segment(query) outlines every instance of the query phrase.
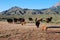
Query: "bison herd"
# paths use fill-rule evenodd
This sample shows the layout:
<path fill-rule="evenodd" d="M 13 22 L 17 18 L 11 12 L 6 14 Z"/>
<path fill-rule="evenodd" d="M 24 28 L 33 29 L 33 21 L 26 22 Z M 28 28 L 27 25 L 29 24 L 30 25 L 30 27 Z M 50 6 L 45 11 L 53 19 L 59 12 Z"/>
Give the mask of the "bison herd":
<path fill-rule="evenodd" d="M 40 22 L 44 22 L 43 21 L 47 22 L 48 23 L 52 21 L 52 17 L 48 18 L 47 17 L 44 21 L 42 18 L 41 19 L 37 19 L 36 17 L 35 22 L 38 29 L 39 27 Z"/>
<path fill-rule="evenodd" d="M 52 21 L 52 17 L 48 18 L 46 18 L 46 22 L 48 23 Z"/>
<path fill-rule="evenodd" d="M 12 19 L 7 19 L 7 22 L 10 23 L 18 23 L 18 22 L 23 25 L 24 24 L 26 24 L 26 22 L 24 18 L 14 18 Z M 47 18 L 44 20 L 42 18 L 38 20 L 36 17 L 35 22 L 35 23 L 38 28 L 41 21 L 42 23 L 43 21 L 47 22 L 48 23 L 52 21 L 52 17 L 48 17 L 50 18 Z M 27 18 L 30 20 L 28 21 L 33 21 L 33 19 L 31 18 Z"/>
<path fill-rule="evenodd" d="M 25 24 L 25 20 L 26 19 L 22 18 L 17 19 L 19 18 L 15 18 L 13 19 L 7 19 L 7 22 L 10 23 L 17 23 L 18 22 L 22 24 L 22 26 L 24 22 Z"/>

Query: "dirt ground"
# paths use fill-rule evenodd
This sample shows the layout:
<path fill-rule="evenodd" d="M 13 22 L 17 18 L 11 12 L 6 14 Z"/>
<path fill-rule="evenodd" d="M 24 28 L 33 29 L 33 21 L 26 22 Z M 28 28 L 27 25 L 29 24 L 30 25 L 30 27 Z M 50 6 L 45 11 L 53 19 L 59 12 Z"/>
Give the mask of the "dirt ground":
<path fill-rule="evenodd" d="M 49 32 L 43 31 L 41 29 L 42 26 L 48 26 L 46 27 L 51 26 L 60 26 L 60 24 L 52 24 L 46 23 L 48 24 L 42 23 L 41 23 L 39 28 L 36 27 L 34 23 L 27 23 L 24 25 L 11 23 L 4 22 L 0 21 L 0 40 L 60 40 L 60 33 L 55 33 L 52 31 L 53 32 L 49 31 L 49 30 L 53 30 L 56 31 L 57 30 L 57 31 L 60 31 L 60 30 L 58 30 L 60 29 L 59 27 L 59 29 L 48 29 L 48 31 Z"/>

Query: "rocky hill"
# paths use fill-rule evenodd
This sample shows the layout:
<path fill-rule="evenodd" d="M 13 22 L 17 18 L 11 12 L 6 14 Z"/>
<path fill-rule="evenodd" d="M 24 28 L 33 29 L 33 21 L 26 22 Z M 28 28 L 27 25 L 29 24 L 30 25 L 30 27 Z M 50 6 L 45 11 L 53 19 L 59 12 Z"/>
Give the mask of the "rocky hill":
<path fill-rule="evenodd" d="M 17 16 L 21 17 L 22 17 L 22 16 L 26 18 L 27 17 L 33 17 L 31 16 L 36 17 L 38 17 L 38 14 L 41 18 L 41 14 L 57 14 L 59 15 L 60 13 L 60 2 L 57 3 L 53 6 L 49 8 L 43 9 L 34 9 L 22 8 L 16 6 L 12 7 L 7 10 L 0 12 L 0 18 L 3 17 L 3 18 L 8 17 L 12 18 L 15 17 L 19 17 Z M 44 16 L 45 15 L 43 15 L 43 16 Z"/>
<path fill-rule="evenodd" d="M 18 6 L 15 6 L 5 11 L 1 12 L 3 15 L 19 15 L 30 14 L 34 15 L 35 14 L 52 14 L 50 13 L 55 14 L 60 14 L 60 2 L 58 2 L 58 3 L 51 7 L 52 8 L 42 9 L 29 9 L 25 8 L 25 9 L 17 7 Z"/>

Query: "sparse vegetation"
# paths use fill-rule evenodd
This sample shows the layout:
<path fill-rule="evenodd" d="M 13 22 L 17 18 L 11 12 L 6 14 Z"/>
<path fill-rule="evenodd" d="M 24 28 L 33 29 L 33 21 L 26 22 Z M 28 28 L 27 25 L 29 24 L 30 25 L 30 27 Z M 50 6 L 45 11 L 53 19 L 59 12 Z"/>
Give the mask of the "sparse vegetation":
<path fill-rule="evenodd" d="M 25 15 L 19 16 L 20 15 L 16 16 L 17 15 L 13 16 L 2 16 L 0 17 L 0 21 L 6 21 L 6 19 L 11 18 L 9 19 L 18 18 L 25 18 L 26 22 L 29 22 L 28 18 L 30 17 L 34 20 L 31 22 L 35 22 L 35 18 L 42 18 L 44 20 L 49 17 L 53 17 L 52 22 L 49 23 L 54 23 L 59 24 L 60 23 L 59 19 L 60 21 L 60 15 L 56 14 L 43 14 L 37 15 L 39 14 L 35 15 L 27 15 L 29 14 Z M 44 21 L 43 23 L 45 23 Z"/>
<path fill-rule="evenodd" d="M 43 31 L 41 30 L 41 26 L 39 28 L 35 27 L 35 25 L 31 23 L 31 24 L 28 24 L 28 23 L 25 25 L 24 26 L 21 26 L 20 24 L 17 25 L 17 24 L 10 24 L 6 22 L 0 22 L 0 28 L 1 30 L 0 30 L 0 39 L 2 39 L 3 40 L 4 39 L 4 40 L 57 40 L 57 39 L 60 40 L 59 36 L 60 37 L 60 33 L 53 33 L 52 32 L 50 33 L 50 32 Z M 41 24 L 42 25 L 42 24 Z M 29 26 L 30 25 L 30 26 Z M 49 31 L 49 30 L 48 30 Z M 5 39 L 4 39 L 5 38 Z"/>

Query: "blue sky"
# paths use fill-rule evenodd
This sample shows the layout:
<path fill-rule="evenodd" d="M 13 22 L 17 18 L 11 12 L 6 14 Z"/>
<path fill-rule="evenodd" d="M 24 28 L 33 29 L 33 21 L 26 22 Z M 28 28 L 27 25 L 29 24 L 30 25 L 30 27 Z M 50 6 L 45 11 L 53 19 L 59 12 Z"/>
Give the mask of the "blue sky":
<path fill-rule="evenodd" d="M 16 6 L 23 8 L 36 9 L 41 9 L 48 8 L 52 6 L 58 2 L 60 2 L 60 0 L 0 0 L 0 11 L 8 10 L 10 8 Z"/>

